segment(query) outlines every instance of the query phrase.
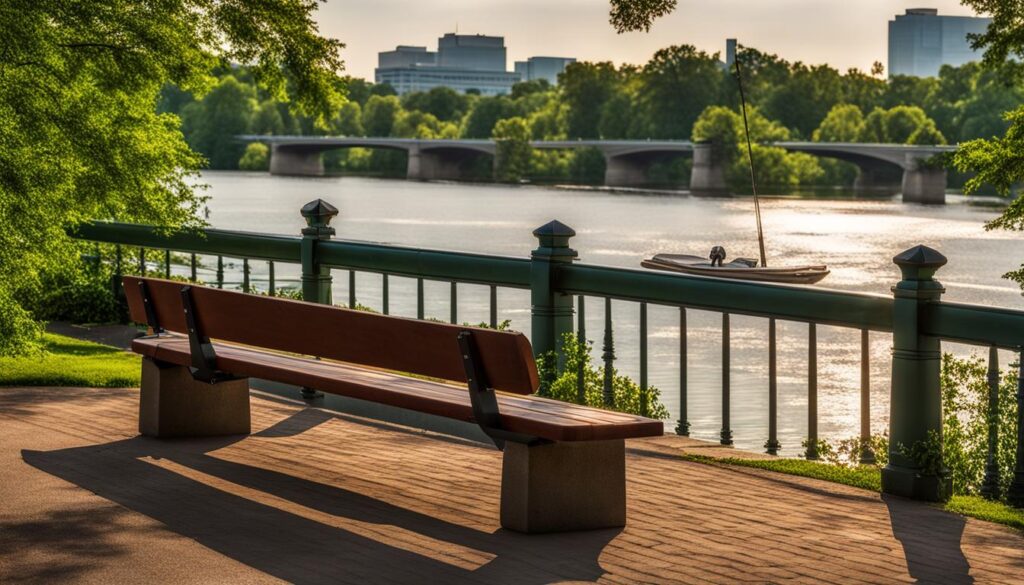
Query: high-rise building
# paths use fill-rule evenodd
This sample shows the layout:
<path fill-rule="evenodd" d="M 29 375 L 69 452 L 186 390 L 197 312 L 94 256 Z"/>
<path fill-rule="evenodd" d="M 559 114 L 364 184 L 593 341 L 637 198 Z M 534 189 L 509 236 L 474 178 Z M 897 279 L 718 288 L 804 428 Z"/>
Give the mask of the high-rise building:
<path fill-rule="evenodd" d="M 888 37 L 888 71 L 890 76 L 905 75 L 924 77 L 937 76 L 942 65 L 958 66 L 977 59 L 981 56 L 971 48 L 968 35 L 984 33 L 991 22 L 991 18 L 938 15 L 936 8 L 907 9 L 905 15 L 897 15 L 889 22 Z"/>
<path fill-rule="evenodd" d="M 520 74 L 522 80 L 527 81 L 539 79 L 545 79 L 552 85 L 556 85 L 558 81 L 558 75 L 563 72 L 568 65 L 575 62 L 576 58 L 556 57 L 537 56 L 528 58 L 526 61 L 516 61 L 514 65 L 515 71 Z"/>
<path fill-rule="evenodd" d="M 479 35 L 463 35 L 448 33 L 438 39 L 438 65 L 442 67 L 490 71 L 506 71 L 506 50 L 503 37 Z"/>
<path fill-rule="evenodd" d="M 463 35 L 448 33 L 438 39 L 438 51 L 432 52 L 421 46 L 398 46 L 395 50 L 378 53 L 378 66 L 375 70 L 375 82 L 391 84 L 400 95 L 417 91 L 427 91 L 435 87 L 447 87 L 462 92 L 474 90 L 489 96 L 508 94 L 514 84 L 522 80 L 547 79 L 552 85 L 557 84 L 557 77 L 575 58 L 555 57 L 531 57 L 527 60 L 516 62 L 514 72 L 507 71 L 506 50 L 503 37 L 479 35 Z"/>
<path fill-rule="evenodd" d="M 510 93 L 512 85 L 521 80 L 520 74 L 506 70 L 506 50 L 503 37 L 496 37 L 480 35 L 461 35 L 449 33 L 438 39 L 438 52 L 428 52 L 425 47 L 399 46 L 393 51 L 379 52 L 378 57 L 378 66 L 375 71 L 375 82 L 391 84 L 400 95 L 417 91 L 426 91 L 439 86 L 448 87 L 461 92 L 474 90 L 483 95 L 492 96 Z"/>

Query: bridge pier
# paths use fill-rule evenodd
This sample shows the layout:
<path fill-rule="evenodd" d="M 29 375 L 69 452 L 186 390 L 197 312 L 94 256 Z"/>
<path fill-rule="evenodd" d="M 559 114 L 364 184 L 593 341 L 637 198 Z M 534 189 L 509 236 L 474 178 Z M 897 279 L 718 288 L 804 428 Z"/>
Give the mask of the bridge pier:
<path fill-rule="evenodd" d="M 944 204 L 947 181 L 947 172 L 945 168 L 940 166 L 936 167 L 925 163 L 926 159 L 919 158 L 908 155 L 902 181 L 903 202 L 934 204 Z"/>
<path fill-rule="evenodd" d="M 728 186 L 725 179 L 725 166 L 722 161 L 722 157 L 717 156 L 716 146 L 710 143 L 695 143 L 693 147 L 693 162 L 690 180 L 690 192 L 719 193 L 728 191 Z"/>
<path fill-rule="evenodd" d="M 633 157 L 625 156 L 610 156 L 606 155 L 605 186 L 628 187 L 640 187 L 645 185 L 647 181 L 646 169 L 647 165 Z"/>
<path fill-rule="evenodd" d="M 290 147 L 286 145 L 272 144 L 269 171 L 271 175 L 314 176 L 321 176 L 325 174 L 321 150 L 316 150 L 305 148 Z"/>
<path fill-rule="evenodd" d="M 423 181 L 436 180 L 461 180 L 466 178 L 466 174 L 463 168 L 463 163 L 468 160 L 467 156 L 460 152 L 446 152 L 440 149 L 425 150 L 417 146 L 408 149 L 407 180 L 419 180 Z"/>

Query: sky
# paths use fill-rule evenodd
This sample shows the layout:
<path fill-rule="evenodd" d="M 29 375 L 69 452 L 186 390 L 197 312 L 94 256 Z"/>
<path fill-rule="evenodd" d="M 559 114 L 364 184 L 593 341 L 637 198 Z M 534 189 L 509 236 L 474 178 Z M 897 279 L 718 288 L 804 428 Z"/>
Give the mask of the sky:
<path fill-rule="evenodd" d="M 393 49 L 397 45 L 421 45 L 436 51 L 437 38 L 448 32 L 505 36 L 509 70 L 515 61 L 538 55 L 572 57 L 582 60 L 643 64 L 657 49 L 675 44 L 690 44 L 710 53 L 724 52 L 726 38 L 735 37 L 742 44 L 777 54 L 788 60 L 809 63 L 827 63 L 843 71 L 853 66 L 868 71 L 875 60 L 887 63 L 887 22 L 910 7 L 938 8 L 940 14 L 973 15 L 956 0 L 679 0 L 676 12 L 655 22 L 649 33 L 616 34 L 608 22 L 608 0 L 329 0 L 320 6 L 317 18 L 322 35 L 342 40 L 347 45 L 343 52 L 347 74 L 372 80 L 378 52 Z"/>

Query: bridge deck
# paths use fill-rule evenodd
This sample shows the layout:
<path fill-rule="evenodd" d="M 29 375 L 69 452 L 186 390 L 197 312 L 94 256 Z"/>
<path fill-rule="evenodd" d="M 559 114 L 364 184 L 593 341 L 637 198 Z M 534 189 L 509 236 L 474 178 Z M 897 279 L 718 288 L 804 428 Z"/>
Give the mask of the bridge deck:
<path fill-rule="evenodd" d="M 136 437 L 137 390 L 0 388 L 0 582 L 159 582 L 544 583 L 565 581 L 718 583 L 784 581 L 815 583 L 971 582 L 1013 582 L 1024 570 L 1024 536 L 1005 528 L 948 514 L 926 505 L 832 484 L 738 468 L 722 468 L 680 461 L 673 454 L 684 441 L 672 436 L 628 442 L 630 521 L 627 529 L 534 537 L 499 531 L 497 513 L 500 454 L 493 449 L 421 431 L 332 414 L 275 399 L 253 398 L 253 436 L 210 440 L 158 441 Z"/>

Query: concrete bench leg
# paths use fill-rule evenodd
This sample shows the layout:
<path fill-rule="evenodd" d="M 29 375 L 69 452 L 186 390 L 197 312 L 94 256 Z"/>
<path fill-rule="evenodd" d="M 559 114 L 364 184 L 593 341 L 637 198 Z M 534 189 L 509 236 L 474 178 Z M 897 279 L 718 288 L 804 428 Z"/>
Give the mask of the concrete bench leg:
<path fill-rule="evenodd" d="M 527 533 L 573 531 L 626 526 L 625 467 L 624 440 L 552 443 L 529 446 L 518 443 L 505 443 L 501 500 L 501 525 L 506 529 Z"/>
<path fill-rule="evenodd" d="M 210 384 L 194 380 L 186 367 L 168 364 L 143 357 L 139 427 L 141 435 L 156 437 L 199 437 L 244 434 L 251 432 L 248 378 Z"/>

